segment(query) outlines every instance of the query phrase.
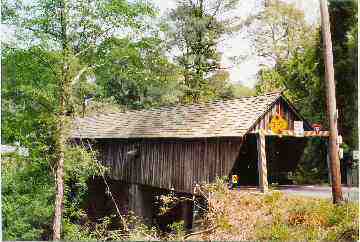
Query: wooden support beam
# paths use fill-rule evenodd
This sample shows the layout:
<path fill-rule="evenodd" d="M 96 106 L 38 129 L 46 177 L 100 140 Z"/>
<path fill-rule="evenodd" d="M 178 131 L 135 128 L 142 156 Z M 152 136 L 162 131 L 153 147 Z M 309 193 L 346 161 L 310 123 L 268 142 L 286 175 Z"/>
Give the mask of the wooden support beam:
<path fill-rule="evenodd" d="M 128 205 L 130 210 L 144 223 L 149 225 L 151 224 L 153 204 L 152 203 L 152 194 L 151 190 L 145 190 L 141 185 L 135 184 L 129 184 L 129 188 L 128 197 L 129 203 Z"/>
<path fill-rule="evenodd" d="M 321 131 L 317 132 L 313 131 L 304 131 L 304 136 L 296 136 L 293 131 L 289 130 L 285 130 L 280 134 L 274 133 L 270 131 L 268 131 L 262 130 L 263 134 L 269 136 L 276 136 L 281 137 L 285 136 L 296 137 L 301 137 L 299 138 L 306 137 L 328 137 L 329 135 L 329 131 Z M 255 131 L 251 133 L 254 133 L 258 134 L 259 132 L 260 131 Z"/>
<path fill-rule="evenodd" d="M 257 136 L 257 141 L 258 161 L 258 169 L 259 185 L 262 192 L 267 192 L 268 190 L 267 168 L 266 153 L 266 142 L 265 135 L 263 131 L 264 130 L 259 130 L 259 132 Z"/>
<path fill-rule="evenodd" d="M 192 228 L 193 220 L 193 202 L 189 200 L 186 200 L 182 202 L 182 218 L 184 222 L 184 227 L 186 230 L 190 230 Z"/>

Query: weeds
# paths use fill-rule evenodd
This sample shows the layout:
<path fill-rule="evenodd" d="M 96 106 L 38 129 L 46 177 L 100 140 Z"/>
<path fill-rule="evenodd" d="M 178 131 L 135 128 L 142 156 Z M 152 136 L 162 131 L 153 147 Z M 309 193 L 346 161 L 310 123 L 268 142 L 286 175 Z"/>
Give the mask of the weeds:
<path fill-rule="evenodd" d="M 131 227 L 126 230 L 126 232 L 122 229 L 114 229 L 113 223 L 121 223 L 116 215 L 104 217 L 97 222 L 91 222 L 90 220 L 86 220 L 83 224 L 79 224 L 71 223 L 66 220 L 65 219 L 64 224 L 65 240 L 87 240 L 85 241 L 94 240 L 92 241 L 98 240 L 107 241 L 105 240 L 119 241 L 123 240 L 130 241 L 143 241 L 152 240 L 150 241 L 160 240 L 160 238 L 157 229 L 154 227 L 150 227 L 143 224 L 139 218 L 130 213 L 128 216 L 124 216 L 127 222 L 127 224 L 131 224 Z"/>
<path fill-rule="evenodd" d="M 358 222 L 357 205 L 354 203 L 346 203 L 338 205 L 331 204 L 331 201 L 318 199 L 293 198 L 281 199 L 275 200 L 265 196 L 264 201 L 266 205 L 271 207 L 271 223 L 267 226 L 261 222 L 257 224 L 257 235 L 260 239 L 299 240 L 330 240 L 335 241 L 345 239 L 358 240 Z M 287 238 L 289 234 L 291 237 Z"/>
<path fill-rule="evenodd" d="M 65 226 L 68 234 L 74 235 L 65 239 L 80 240 L 182 240 L 188 239 L 195 240 L 287 240 L 317 241 L 321 240 L 338 241 L 359 240 L 358 205 L 354 203 L 345 203 L 337 205 L 332 204 L 330 200 L 295 197 L 287 196 L 277 191 L 266 194 L 255 192 L 239 191 L 230 191 L 227 187 L 226 178 L 216 179 L 216 183 L 201 186 L 198 190 L 198 196 L 202 196 L 207 202 L 207 209 L 198 232 L 186 235 L 184 227 L 184 221 L 175 222 L 168 226 L 170 233 L 160 234 L 156 228 L 146 226 L 136 217 L 132 215 L 126 217 L 127 223 L 132 225 L 125 235 L 119 230 L 111 230 L 112 218 L 105 218 L 96 225 L 92 224 Z M 164 207 L 161 213 L 173 208 L 178 203 L 191 198 L 179 197 L 174 194 L 170 194 L 160 198 Z"/>
<path fill-rule="evenodd" d="M 171 231 L 168 235 L 167 238 L 169 240 L 183 240 L 185 233 L 184 221 L 178 221 L 180 222 L 175 222 L 168 226 Z"/>
<path fill-rule="evenodd" d="M 282 192 L 275 191 L 264 195 L 260 193 L 243 191 L 229 191 L 227 187 L 224 179 L 217 179 L 216 183 L 202 187 L 203 191 L 208 196 L 209 210 L 205 217 L 203 225 L 205 229 L 211 226 L 216 228 L 204 237 L 203 235 L 192 239 L 200 240 L 204 239 L 209 240 L 302 240 L 310 241 L 327 240 L 333 241 L 343 240 L 359 240 L 359 236 L 358 231 L 359 227 L 358 222 L 359 216 L 357 204 L 348 202 L 338 205 L 332 204 L 330 200 L 286 196 Z"/>

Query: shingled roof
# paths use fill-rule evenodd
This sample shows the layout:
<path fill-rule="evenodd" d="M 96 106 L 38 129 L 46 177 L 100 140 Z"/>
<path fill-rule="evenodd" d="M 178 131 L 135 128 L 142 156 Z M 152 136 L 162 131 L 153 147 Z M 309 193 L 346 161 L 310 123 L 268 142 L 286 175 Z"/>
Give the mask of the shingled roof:
<path fill-rule="evenodd" d="M 262 115 L 266 113 L 281 95 L 280 91 L 258 96 L 245 97 L 222 101 L 217 101 L 199 104 L 168 107 L 144 110 L 101 114 L 91 117 L 79 118 L 75 120 L 75 127 L 72 134 L 72 138 L 92 138 L 96 139 L 109 138 L 159 138 L 163 137 L 174 138 L 226 137 L 240 137 L 247 133 Z"/>

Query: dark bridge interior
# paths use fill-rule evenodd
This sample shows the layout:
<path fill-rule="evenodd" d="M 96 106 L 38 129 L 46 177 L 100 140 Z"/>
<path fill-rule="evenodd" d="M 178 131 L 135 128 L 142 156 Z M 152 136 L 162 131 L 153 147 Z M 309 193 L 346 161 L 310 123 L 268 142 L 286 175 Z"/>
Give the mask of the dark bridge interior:
<path fill-rule="evenodd" d="M 257 157 L 257 141 L 255 135 L 250 135 L 245 137 L 244 138 L 243 143 L 240 150 L 239 155 L 232 169 L 231 174 L 235 174 L 239 176 L 239 181 L 240 185 L 251 186 L 258 186 L 258 180 Z"/>
<path fill-rule="evenodd" d="M 302 155 L 306 144 L 306 138 L 290 137 L 286 137 L 266 136 L 266 146 L 268 178 L 269 184 L 273 183 L 284 184 L 291 184 L 291 182 L 288 178 L 288 172 L 292 172 L 295 170 Z M 251 134 L 244 138 L 244 142 L 239 153 L 239 155 L 232 169 L 231 174 L 238 174 L 240 186 L 259 186 L 258 175 L 258 163 L 257 138 L 255 134 Z"/>

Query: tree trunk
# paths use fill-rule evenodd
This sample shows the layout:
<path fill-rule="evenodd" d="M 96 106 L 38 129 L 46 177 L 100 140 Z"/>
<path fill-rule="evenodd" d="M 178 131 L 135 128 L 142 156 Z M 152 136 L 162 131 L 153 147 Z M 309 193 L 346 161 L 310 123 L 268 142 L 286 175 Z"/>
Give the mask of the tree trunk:
<path fill-rule="evenodd" d="M 58 149 L 58 156 L 56 174 L 56 192 L 55 207 L 55 211 L 53 223 L 53 240 L 55 241 L 60 240 L 61 230 L 62 208 L 63 201 L 64 195 L 64 180 L 63 182 L 64 174 L 64 157 L 65 141 L 63 129 L 65 120 L 63 115 L 61 113 L 61 116 L 59 122 L 59 126 Z"/>
<path fill-rule="evenodd" d="M 56 141 L 56 151 L 57 157 L 56 170 L 56 174 L 55 178 L 56 182 L 56 187 L 55 210 L 53 224 L 53 240 L 55 241 L 60 240 L 61 236 L 61 224 L 63 211 L 64 189 L 64 157 L 66 138 L 66 100 L 69 96 L 70 83 L 69 82 L 69 73 L 68 56 L 69 52 L 68 48 L 67 23 L 67 1 L 61 1 L 60 12 L 61 39 L 62 43 L 63 65 L 62 73 L 59 85 L 59 95 L 60 97 L 59 110 Z"/>
<path fill-rule="evenodd" d="M 67 67 L 65 64 L 64 69 L 64 78 L 60 86 L 61 86 L 60 91 L 60 111 L 58 123 L 57 138 L 56 142 L 57 152 L 56 177 L 55 175 L 56 185 L 55 213 L 54 215 L 53 226 L 53 240 L 55 241 L 60 240 L 61 232 L 61 224 L 63 208 L 64 190 L 64 157 L 66 138 L 66 109 L 65 104 L 66 92 L 67 88 L 66 87 L 68 83 L 67 78 Z"/>

